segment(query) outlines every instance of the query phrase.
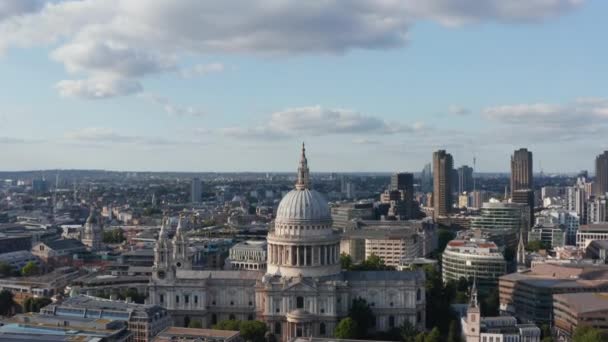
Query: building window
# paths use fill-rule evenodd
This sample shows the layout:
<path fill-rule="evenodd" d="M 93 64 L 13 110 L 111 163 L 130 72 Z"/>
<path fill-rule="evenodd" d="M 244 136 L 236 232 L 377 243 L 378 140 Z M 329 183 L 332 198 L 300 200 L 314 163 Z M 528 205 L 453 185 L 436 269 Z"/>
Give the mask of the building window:
<path fill-rule="evenodd" d="M 252 301 L 249 301 L 248 305 L 251 306 L 253 305 Z"/>
<path fill-rule="evenodd" d="M 419 289 L 417 289 L 416 300 L 419 301 L 421 300 L 421 290 Z"/>
<path fill-rule="evenodd" d="M 234 304 L 233 300 L 232 302 L 231 300 L 230 305 L 233 306 Z"/>
<path fill-rule="evenodd" d="M 176 303 L 179 303 L 179 295 L 176 295 L 175 299 Z"/>
<path fill-rule="evenodd" d="M 250 321 L 254 320 L 253 319 L 253 317 L 250 313 L 250 316 L 249 314 L 247 319 Z"/>
<path fill-rule="evenodd" d="M 197 304 L 198 304 L 198 297 L 196 294 L 194 297 L 194 303 Z"/>
<path fill-rule="evenodd" d="M 326 327 L 325 323 L 320 323 L 319 330 L 320 335 L 325 335 L 326 333 Z"/>
<path fill-rule="evenodd" d="M 395 317 L 391 315 L 390 317 L 389 315 L 389 328 L 394 328 L 395 326 Z"/>
<path fill-rule="evenodd" d="M 212 314 L 211 319 L 211 321 L 212 325 L 218 324 L 217 323 L 217 316 L 216 314 Z"/>
<path fill-rule="evenodd" d="M 229 316 L 229 320 L 235 320 L 235 315 L 234 314 L 230 314 Z"/>
<path fill-rule="evenodd" d="M 164 303 L 164 296 L 165 295 L 161 294 L 160 293 L 159 298 L 160 303 Z"/>
<path fill-rule="evenodd" d="M 417 311 L 416 318 L 417 323 L 421 323 L 421 314 L 422 313 L 418 312 Z"/>
<path fill-rule="evenodd" d="M 187 305 L 189 302 L 189 297 L 190 296 L 186 295 L 184 297 L 184 301 Z"/>
<path fill-rule="evenodd" d="M 371 326 L 372 328 L 376 327 L 376 318 L 377 317 L 373 316 L 371 318 Z"/>
<path fill-rule="evenodd" d="M 212 302 L 212 305 L 216 305 L 216 301 L 214 299 Z"/>
<path fill-rule="evenodd" d="M 304 308 L 304 298 L 300 296 L 296 298 L 296 308 Z"/>
<path fill-rule="evenodd" d="M 274 327 L 274 332 L 276 335 L 280 335 L 281 333 L 281 322 L 275 322 Z"/>
<path fill-rule="evenodd" d="M 390 302 L 390 306 L 393 307 L 393 302 Z"/>

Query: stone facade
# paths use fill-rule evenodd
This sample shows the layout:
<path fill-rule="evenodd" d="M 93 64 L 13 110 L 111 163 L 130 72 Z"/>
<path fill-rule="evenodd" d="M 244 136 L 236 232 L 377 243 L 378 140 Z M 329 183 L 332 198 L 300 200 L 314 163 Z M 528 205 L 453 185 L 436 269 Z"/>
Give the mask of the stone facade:
<path fill-rule="evenodd" d="M 424 273 L 420 271 L 378 271 L 346 272 L 341 270 L 339 260 L 340 246 L 340 235 L 332 229 L 331 215 L 327 202 L 321 194 L 311 189 L 307 161 L 303 147 L 296 188 L 286 195 L 279 205 L 273 230 L 268 233 L 268 256 L 266 273 L 253 270 L 207 271 L 191 270 L 188 253 L 174 253 L 176 246 L 182 242 L 176 238 L 172 241 L 167 240 L 166 225 L 162 228 L 155 250 L 155 264 L 150 284 L 150 302 L 166 307 L 171 313 L 176 325 L 186 325 L 193 320 L 200 320 L 204 327 L 209 327 L 224 319 L 250 320 L 255 319 L 265 322 L 272 333 L 282 342 L 300 336 L 333 336 L 334 330 L 339 321 L 346 316 L 353 299 L 362 298 L 368 302 L 376 317 L 374 324 L 376 330 L 384 331 L 408 321 L 420 330 L 425 328 L 425 314 Z"/>

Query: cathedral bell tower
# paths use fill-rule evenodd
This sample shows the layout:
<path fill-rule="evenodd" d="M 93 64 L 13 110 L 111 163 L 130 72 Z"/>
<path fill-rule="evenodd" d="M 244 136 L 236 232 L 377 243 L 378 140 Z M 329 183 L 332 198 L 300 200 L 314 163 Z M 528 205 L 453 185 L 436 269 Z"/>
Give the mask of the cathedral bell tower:
<path fill-rule="evenodd" d="M 188 242 L 184 230 L 184 218 L 180 216 L 177 227 L 176 232 L 173 238 L 173 266 L 177 269 L 191 269 L 191 261 L 190 259 Z"/>
<path fill-rule="evenodd" d="M 478 300 L 478 294 L 476 284 L 476 280 L 475 278 L 471 289 L 469 305 L 467 309 L 467 316 L 466 321 L 467 321 L 465 333 L 466 338 L 466 342 L 480 342 L 480 320 L 481 318 L 479 305 Z"/>
<path fill-rule="evenodd" d="M 170 228 L 170 222 L 168 217 L 164 217 L 163 220 L 160 231 L 159 236 L 154 248 L 154 257 L 155 255 L 153 270 L 153 277 L 160 279 L 164 279 L 172 276 L 173 272 L 172 268 L 173 262 L 173 257 L 172 248 L 173 246 L 168 238 L 168 231 Z"/>

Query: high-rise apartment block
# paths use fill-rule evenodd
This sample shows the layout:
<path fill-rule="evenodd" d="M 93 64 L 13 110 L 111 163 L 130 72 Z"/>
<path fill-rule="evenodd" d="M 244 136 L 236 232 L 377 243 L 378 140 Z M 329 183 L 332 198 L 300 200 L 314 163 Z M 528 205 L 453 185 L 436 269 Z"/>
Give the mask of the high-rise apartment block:
<path fill-rule="evenodd" d="M 202 198 L 202 184 L 200 179 L 198 178 L 194 178 L 192 179 L 191 190 L 191 202 L 193 203 L 197 203 L 201 202 Z"/>
<path fill-rule="evenodd" d="M 511 158 L 511 196 L 517 190 L 533 189 L 533 161 L 532 154 L 533 153 L 524 148 L 515 151 Z"/>
<path fill-rule="evenodd" d="M 446 216 L 451 211 L 452 205 L 452 197 L 451 188 L 453 164 L 453 160 L 452 155 L 443 150 L 439 150 L 433 153 L 433 198 L 434 216 Z"/>
<path fill-rule="evenodd" d="M 603 195 L 605 196 L 608 191 L 608 151 L 604 151 L 603 153 L 597 156 L 595 162 L 596 171 L 595 178 L 596 176 L 595 185 L 595 190 L 596 195 Z"/>
<path fill-rule="evenodd" d="M 470 192 L 473 188 L 473 168 L 466 165 L 462 165 L 458 170 L 458 191 L 461 195 L 464 192 Z"/>

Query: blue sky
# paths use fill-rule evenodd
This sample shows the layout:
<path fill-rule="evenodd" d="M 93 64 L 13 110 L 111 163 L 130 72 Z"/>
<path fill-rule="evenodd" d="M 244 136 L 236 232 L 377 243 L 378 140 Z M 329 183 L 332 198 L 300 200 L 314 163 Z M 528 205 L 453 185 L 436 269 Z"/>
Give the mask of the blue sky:
<path fill-rule="evenodd" d="M 429 1 L 333 1 L 303 2 L 264 0 L 248 1 L 149 1 L 146 6 L 135 0 L 94 0 L 72 1 L 6 0 L 0 13 L 0 169 L 95 168 L 118 170 L 224 171 L 290 171 L 296 168 L 300 141 L 307 141 L 311 171 L 419 171 L 438 147 L 453 153 L 456 165 L 471 164 L 475 154 L 479 171 L 507 171 L 512 150 L 527 146 L 546 172 L 592 169 L 594 157 L 608 147 L 608 98 L 606 80 L 608 48 L 604 41 L 608 26 L 604 18 L 608 5 L 605 1 L 558 0 L 494 1 Z"/>

